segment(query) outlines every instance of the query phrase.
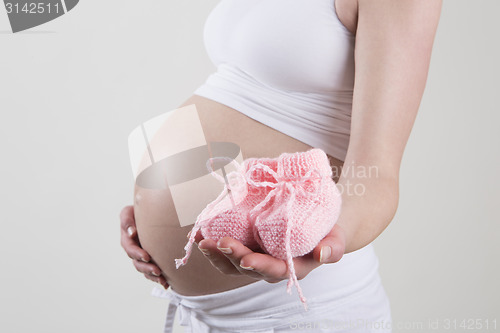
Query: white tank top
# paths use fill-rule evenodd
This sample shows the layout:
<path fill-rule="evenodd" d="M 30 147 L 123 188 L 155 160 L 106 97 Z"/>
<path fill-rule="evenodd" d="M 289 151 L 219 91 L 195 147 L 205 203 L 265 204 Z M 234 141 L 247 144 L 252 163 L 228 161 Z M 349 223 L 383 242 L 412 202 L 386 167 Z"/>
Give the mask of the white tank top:
<path fill-rule="evenodd" d="M 226 105 L 262 123 L 311 146 L 323 149 L 326 153 L 344 161 L 349 141 L 354 78 L 354 48 L 355 36 L 338 20 L 333 0 L 221 0 L 208 16 L 204 28 L 204 42 L 208 55 L 217 69 L 194 93 Z"/>
<path fill-rule="evenodd" d="M 354 80 L 354 47 L 355 37 L 339 20 L 335 11 L 334 0 L 221 0 L 208 16 L 204 28 L 204 42 L 208 55 L 217 69 L 194 93 L 226 105 L 264 124 L 319 149 L 344 161 L 349 141 Z M 326 297 L 330 304 L 338 304 L 339 308 L 331 315 L 350 317 L 340 310 L 347 300 L 352 301 L 368 290 L 370 285 L 376 285 L 378 292 L 368 297 L 362 308 L 351 306 L 352 318 L 364 318 L 375 310 L 390 316 L 389 310 L 378 305 L 388 303 L 386 294 L 379 282 L 378 259 L 371 243 L 363 248 L 345 255 L 338 263 L 319 266 L 300 282 L 306 297 Z M 222 293 L 190 297 L 177 295 L 173 296 L 157 287 L 153 288 L 153 296 L 171 298 L 165 332 L 170 332 L 176 309 L 180 307 L 185 314 L 181 317 L 188 321 L 197 316 L 189 306 L 195 309 L 212 308 L 227 301 L 227 294 L 235 294 L 238 301 L 221 310 L 228 316 L 216 324 L 223 324 L 235 330 L 235 321 L 225 320 L 243 312 L 234 306 L 259 308 L 256 295 L 263 295 L 266 306 L 286 306 L 288 302 L 295 302 L 302 308 L 301 302 L 287 294 L 282 284 L 267 284 L 262 281 Z M 204 320 L 213 320 L 207 313 L 202 313 Z M 266 291 L 261 288 L 268 288 L 276 294 Z M 253 327 L 260 323 L 252 322 Z M 247 299 L 251 304 L 242 301 Z"/>

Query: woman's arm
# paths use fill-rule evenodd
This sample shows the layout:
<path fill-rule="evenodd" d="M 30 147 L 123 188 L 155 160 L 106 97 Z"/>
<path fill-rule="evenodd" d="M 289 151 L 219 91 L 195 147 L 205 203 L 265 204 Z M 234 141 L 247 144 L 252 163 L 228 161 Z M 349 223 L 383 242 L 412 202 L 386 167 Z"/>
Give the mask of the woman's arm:
<path fill-rule="evenodd" d="M 356 250 L 372 242 L 387 226 L 394 216 L 398 203 L 399 172 L 401 159 L 422 98 L 427 78 L 432 48 L 441 10 L 441 0 L 358 0 L 358 21 L 355 50 L 355 81 L 351 125 L 351 136 L 342 174 L 338 183 L 343 193 L 343 201 L 342 212 L 337 223 L 343 228 L 346 238 L 346 253 Z"/>
<path fill-rule="evenodd" d="M 355 75 L 350 142 L 342 173 L 337 184 L 343 192 L 342 210 L 338 221 L 332 230 L 310 254 L 294 259 L 295 269 L 299 280 L 321 264 L 337 262 L 345 253 L 354 251 L 370 243 L 385 229 L 394 216 L 398 203 L 399 171 L 402 155 L 421 101 L 427 77 L 433 43 L 441 10 L 441 0 L 358 0 L 358 15 L 355 50 Z M 216 268 L 227 274 L 243 274 L 270 282 L 275 282 L 288 278 L 286 262 L 261 253 L 255 253 L 235 240 L 227 237 L 215 242 L 209 239 L 202 240 L 200 234 L 197 238 L 200 247 Z"/>

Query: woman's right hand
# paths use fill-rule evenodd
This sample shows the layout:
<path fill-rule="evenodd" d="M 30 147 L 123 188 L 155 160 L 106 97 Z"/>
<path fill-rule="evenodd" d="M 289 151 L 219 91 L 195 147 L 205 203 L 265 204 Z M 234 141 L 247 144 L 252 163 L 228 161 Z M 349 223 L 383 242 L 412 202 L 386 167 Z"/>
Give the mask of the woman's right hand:
<path fill-rule="evenodd" d="M 162 285 L 166 290 L 169 286 L 165 277 L 161 274 L 161 270 L 157 265 L 150 263 L 151 257 L 145 250 L 141 248 L 138 237 L 134 215 L 134 207 L 131 205 L 124 207 L 120 213 L 121 229 L 121 245 L 127 254 L 133 261 L 134 266 L 138 272 L 143 273 L 146 278 Z"/>

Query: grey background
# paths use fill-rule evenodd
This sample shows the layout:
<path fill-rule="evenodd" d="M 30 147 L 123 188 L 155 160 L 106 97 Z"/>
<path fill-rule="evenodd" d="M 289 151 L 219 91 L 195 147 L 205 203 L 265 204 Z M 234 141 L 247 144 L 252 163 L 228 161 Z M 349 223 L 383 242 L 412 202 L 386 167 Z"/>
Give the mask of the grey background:
<path fill-rule="evenodd" d="M 149 295 L 154 284 L 138 273 L 119 245 L 119 213 L 122 207 L 132 202 L 133 179 L 128 157 L 127 136 L 141 122 L 179 106 L 215 69 L 206 56 L 202 39 L 203 22 L 216 0 L 132 1 L 108 1 L 86 0 L 66 15 L 32 30 L 12 35 L 6 13 L 0 8 L 0 89 L 1 214 L 0 247 L 2 258 L 0 281 L 0 331 L 11 333 L 35 331 L 51 333 L 108 332 L 161 332 L 167 302 Z M 394 321 L 409 324 L 438 319 L 442 324 L 436 332 L 450 332 L 442 327 L 443 319 L 499 319 L 500 295 L 498 190 L 500 186 L 498 79 L 500 75 L 498 35 L 500 3 L 496 0 L 445 0 L 426 91 L 402 164 L 400 206 L 394 221 L 374 243 L 381 262 L 381 274 L 392 304 Z M 429 331 L 416 328 L 394 331 Z"/>

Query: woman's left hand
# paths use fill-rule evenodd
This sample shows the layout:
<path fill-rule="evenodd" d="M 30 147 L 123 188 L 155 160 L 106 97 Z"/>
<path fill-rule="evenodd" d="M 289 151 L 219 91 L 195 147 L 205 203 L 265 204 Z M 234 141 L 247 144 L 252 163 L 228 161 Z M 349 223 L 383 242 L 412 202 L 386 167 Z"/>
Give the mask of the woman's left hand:
<path fill-rule="evenodd" d="M 240 242 L 230 237 L 225 237 L 216 242 L 210 239 L 204 239 L 199 231 L 196 236 L 196 240 L 198 247 L 207 258 L 211 261 L 212 265 L 224 274 L 233 275 L 245 275 L 257 279 L 262 279 L 274 284 L 289 277 L 286 261 L 272 257 L 271 255 L 252 251 Z M 325 263 L 335 263 L 341 259 L 345 251 L 345 234 L 343 230 L 339 225 L 335 225 L 328 235 L 323 238 L 317 246 L 308 254 L 293 259 L 297 278 L 299 280 L 305 277 L 314 269 Z"/>

